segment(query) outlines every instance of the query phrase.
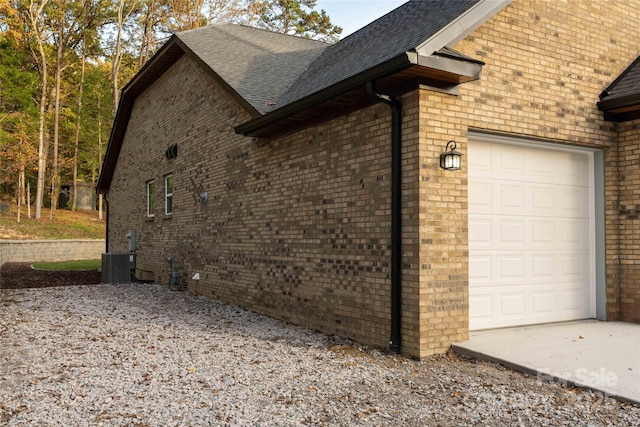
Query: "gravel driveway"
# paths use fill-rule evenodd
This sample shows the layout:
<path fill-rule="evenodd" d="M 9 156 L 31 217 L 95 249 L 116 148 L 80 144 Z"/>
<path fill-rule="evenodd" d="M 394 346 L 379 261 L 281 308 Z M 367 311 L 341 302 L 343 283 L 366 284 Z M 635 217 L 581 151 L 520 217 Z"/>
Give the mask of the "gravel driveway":
<path fill-rule="evenodd" d="M 563 388 L 492 364 L 461 359 L 451 355 L 433 357 L 421 362 L 357 347 L 349 343 L 212 301 L 155 285 L 98 285 L 37 289 L 0 290 L 0 425 L 125 425 L 129 426 L 220 425 L 282 426 L 295 425 L 399 425 L 403 426 L 514 425 L 621 426 L 638 424 L 640 409 L 584 390 Z"/>

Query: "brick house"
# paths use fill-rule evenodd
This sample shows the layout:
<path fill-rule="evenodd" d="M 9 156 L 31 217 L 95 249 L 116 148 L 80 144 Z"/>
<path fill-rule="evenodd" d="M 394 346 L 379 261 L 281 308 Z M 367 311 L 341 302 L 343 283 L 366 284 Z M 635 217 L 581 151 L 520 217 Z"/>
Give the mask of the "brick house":
<path fill-rule="evenodd" d="M 445 351 L 451 343 L 467 339 L 470 330 L 583 319 L 640 321 L 640 256 L 638 191 L 640 152 L 638 66 L 640 16 L 637 10 L 620 1 L 450 0 L 444 1 L 411 1 L 334 45 L 233 25 L 216 25 L 174 35 L 124 89 L 97 190 L 108 196 L 108 251 L 127 252 L 129 230 L 137 233 L 137 276 L 168 283 L 168 255 L 181 266 L 181 281 L 190 291 L 304 326 L 417 357 Z M 443 170 L 439 160 L 450 140 L 462 155 L 461 170 Z"/>

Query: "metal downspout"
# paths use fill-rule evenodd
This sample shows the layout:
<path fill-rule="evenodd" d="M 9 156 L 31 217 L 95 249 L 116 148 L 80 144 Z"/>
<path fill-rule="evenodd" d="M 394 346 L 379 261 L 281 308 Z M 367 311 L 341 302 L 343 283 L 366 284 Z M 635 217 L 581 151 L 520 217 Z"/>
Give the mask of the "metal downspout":
<path fill-rule="evenodd" d="M 392 148 L 391 159 L 392 163 L 391 176 L 391 333 L 389 345 L 389 350 L 394 353 L 400 353 L 401 339 L 401 235 L 402 228 L 401 223 L 401 122 L 401 106 L 399 101 L 393 97 L 377 93 L 374 82 L 370 81 L 367 84 L 367 90 L 371 98 L 379 102 L 385 103 L 391 107 L 392 115 Z"/>

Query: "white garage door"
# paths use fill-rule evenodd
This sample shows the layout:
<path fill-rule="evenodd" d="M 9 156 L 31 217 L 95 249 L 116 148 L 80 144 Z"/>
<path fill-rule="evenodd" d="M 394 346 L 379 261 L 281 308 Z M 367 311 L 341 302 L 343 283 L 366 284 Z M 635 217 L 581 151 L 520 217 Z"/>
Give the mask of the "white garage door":
<path fill-rule="evenodd" d="M 589 318 L 594 317 L 595 305 L 593 230 L 593 214 L 592 153 L 579 151 L 560 151 L 541 146 L 513 145 L 477 140 L 468 143 L 469 211 L 469 273 L 470 329 L 474 330 Z"/>

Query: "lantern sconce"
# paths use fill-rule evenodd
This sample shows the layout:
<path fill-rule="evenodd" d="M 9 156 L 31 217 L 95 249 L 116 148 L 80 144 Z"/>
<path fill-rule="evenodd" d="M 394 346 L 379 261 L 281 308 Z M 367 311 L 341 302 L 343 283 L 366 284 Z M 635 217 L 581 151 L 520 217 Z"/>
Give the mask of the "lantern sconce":
<path fill-rule="evenodd" d="M 457 146 L 455 140 L 451 140 L 446 144 L 445 152 L 440 155 L 440 167 L 446 170 L 452 171 L 461 169 L 461 160 L 462 154 L 455 150 Z"/>

